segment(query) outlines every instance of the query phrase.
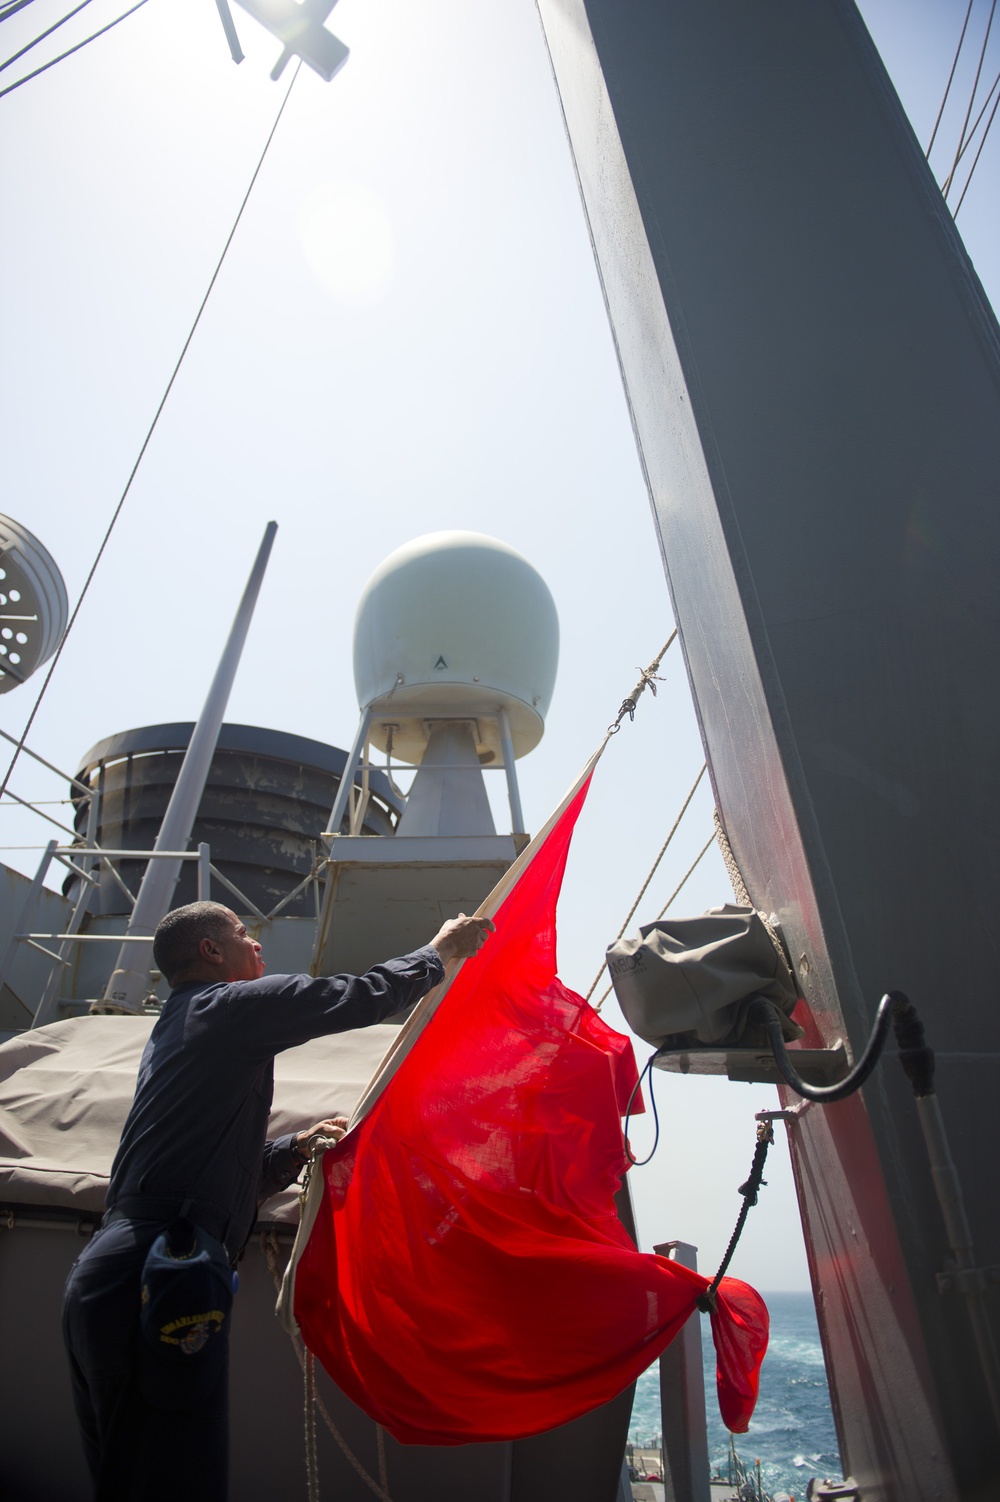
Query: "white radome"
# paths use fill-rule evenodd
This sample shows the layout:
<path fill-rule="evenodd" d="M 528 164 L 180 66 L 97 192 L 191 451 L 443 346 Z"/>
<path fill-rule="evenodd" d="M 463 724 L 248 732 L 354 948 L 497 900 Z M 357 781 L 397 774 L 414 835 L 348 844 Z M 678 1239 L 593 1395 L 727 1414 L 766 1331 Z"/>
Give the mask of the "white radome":
<path fill-rule="evenodd" d="M 467 531 L 443 531 L 420 536 L 391 553 L 374 572 L 361 594 L 354 628 L 354 673 L 360 708 L 372 710 L 371 742 L 385 751 L 391 726 L 393 757 L 419 763 L 435 721 L 460 718 L 473 721 L 477 747 L 483 763 L 501 758 L 497 715 L 501 708 L 507 711 L 515 756 L 523 756 L 540 742 L 556 675 L 559 639 L 558 617 L 552 595 L 538 571 L 517 551 L 495 538 Z"/>

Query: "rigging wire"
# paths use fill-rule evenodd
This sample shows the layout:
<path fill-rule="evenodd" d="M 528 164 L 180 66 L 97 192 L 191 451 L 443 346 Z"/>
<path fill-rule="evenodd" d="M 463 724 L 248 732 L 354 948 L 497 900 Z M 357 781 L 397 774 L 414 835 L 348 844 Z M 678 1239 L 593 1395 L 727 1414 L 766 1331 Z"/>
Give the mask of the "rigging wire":
<path fill-rule="evenodd" d="M 76 807 L 72 799 L 32 799 L 29 806 L 36 808 L 44 806 L 69 806 Z M 12 798 L 14 802 L 19 803 L 23 801 L 8 793 L 0 801 L 0 808 L 8 806 L 5 801 L 6 798 Z"/>
<path fill-rule="evenodd" d="M 0 6 L 0 22 L 5 21 L 27 6 L 33 0 L 11 0 L 10 4 Z"/>
<path fill-rule="evenodd" d="M 615 938 L 612 942 L 617 943 L 627 928 L 654 876 L 707 769 L 707 763 L 704 762 L 679 812 L 671 829 Z M 607 965 L 606 957 L 584 998 L 589 1001 Z"/>
<path fill-rule="evenodd" d="M 942 190 L 946 202 L 962 153 L 966 144 L 966 133 L 977 93 L 983 64 L 996 9 L 997 0 L 992 0 L 989 16 L 967 109 L 960 136 L 955 158 Z"/>
<path fill-rule="evenodd" d="M 0 65 L 0 72 L 5 70 L 62 26 L 90 4 L 92 0 L 81 0 L 78 5 L 14 54 Z"/>
<path fill-rule="evenodd" d="M 968 174 L 961 196 L 955 206 L 955 212 L 952 216 L 953 220 L 958 218 L 958 211 L 964 202 L 974 172 L 979 164 L 979 159 L 982 154 L 982 150 L 986 143 L 986 138 L 989 134 L 989 128 L 994 120 L 997 113 L 997 105 L 1000 105 L 1000 95 L 996 97 L 989 113 L 989 118 L 986 122 L 986 129 L 982 133 L 982 140 L 979 144 L 979 149 L 973 159 L 973 163 L 968 170 Z M 997 83 L 1000 83 L 1000 74 L 997 74 Z M 986 104 L 989 104 L 989 99 L 986 99 Z M 988 93 L 993 93 L 991 88 Z M 998 85 L 994 84 L 994 89 Z"/>
<path fill-rule="evenodd" d="M 665 914 L 706 854 L 716 841 L 715 833 L 713 832 L 667 901 L 656 916 L 655 921 L 659 921 Z"/>
<path fill-rule="evenodd" d="M 941 103 L 931 136 L 925 154 L 925 158 L 929 159 L 945 109 L 961 51 L 963 46 L 967 28 L 973 6 L 975 0 L 969 0 L 969 2 L 955 54 Z"/>
<path fill-rule="evenodd" d="M 0 98 L 4 97 L 80 50 L 91 42 L 97 39 L 126 19 L 148 2 L 148 0 L 137 0 L 136 4 L 103 27 L 53 59 L 0 91 Z"/>
<path fill-rule="evenodd" d="M 72 788 L 89 798 L 94 790 L 84 782 L 76 777 L 66 773 L 26 745 L 21 741 L 19 750 L 52 772 L 63 781 L 68 782 Z M 0 737 L 16 747 L 19 743 L 16 738 L 0 727 Z"/>
<path fill-rule="evenodd" d="M 980 111 L 959 152 L 958 159 L 959 163 L 971 145 L 1000 81 L 1000 74 L 999 72 L 989 90 Z"/>
<path fill-rule="evenodd" d="M 235 235 L 302 66 L 300 59 L 282 100 L 239 208 L 201 302 L 132 468 L 76 602 L 65 631 L 55 653 L 0 785 L 0 797 L 7 789 L 9 780 L 79 613 L 148 447 L 192 341 Z"/>
<path fill-rule="evenodd" d="M 694 872 L 717 838 L 714 831 L 679 883 L 654 921 L 658 921 L 662 918 Z M 594 1007 L 595 1011 L 599 1012 L 613 989 L 613 984 L 608 986 Z M 601 976 L 599 971 L 597 979 Z"/>
<path fill-rule="evenodd" d="M 956 168 L 971 146 L 980 125 L 1000 82 L 999 72 L 988 93 L 974 124 L 968 133 L 956 160 Z M 969 186 L 983 149 L 996 113 L 997 106 L 995 102 L 989 117 L 963 188 L 960 198 L 952 217 L 955 218 Z"/>
<path fill-rule="evenodd" d="M 15 803 L 30 810 L 75 840 L 78 836 L 78 831 L 70 828 L 52 816 L 46 813 L 34 803 L 21 798 L 10 790 L 6 789 L 6 797 L 10 799 Z"/>
<path fill-rule="evenodd" d="M 7 846 L 0 846 L 0 851 L 34 851 L 39 852 L 44 851 L 49 847 L 46 845 L 11 845 Z"/>

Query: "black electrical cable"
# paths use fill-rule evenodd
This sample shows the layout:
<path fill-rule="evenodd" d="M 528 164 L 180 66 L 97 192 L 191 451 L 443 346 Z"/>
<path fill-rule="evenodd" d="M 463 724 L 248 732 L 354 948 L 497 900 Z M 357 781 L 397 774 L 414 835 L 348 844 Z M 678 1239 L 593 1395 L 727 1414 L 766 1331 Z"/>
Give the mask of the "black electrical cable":
<path fill-rule="evenodd" d="M 47 29 L 41 33 L 0 65 L 0 71 L 4 71 L 28 52 L 52 34 L 90 4 L 92 0 L 81 0 L 78 5 Z"/>
<path fill-rule="evenodd" d="M 0 98 L 14 91 L 80 50 L 112 29 L 148 2 L 148 0 L 137 0 L 136 4 L 103 27 L 80 42 L 32 72 L 27 74 L 0 92 Z"/>
<path fill-rule="evenodd" d="M 856 1091 L 870 1076 L 881 1054 L 897 1004 L 894 998 L 903 993 L 886 994 L 881 1000 L 869 1039 L 858 1062 L 844 1079 L 830 1086 L 815 1086 L 806 1083 L 795 1070 L 786 1047 L 777 1009 L 771 1001 L 759 996 L 752 999 L 747 1016 L 747 1025 L 759 1025 L 764 1028 L 779 1072 L 786 1083 L 798 1094 L 808 1100 L 820 1103 L 832 1103 L 843 1099 Z"/>
<path fill-rule="evenodd" d="M 648 1164 L 657 1149 L 659 1137 L 660 1127 L 653 1086 L 652 1068 L 656 1056 L 654 1053 L 647 1062 L 630 1095 L 625 1114 L 624 1125 L 624 1139 L 629 1168 Z M 633 1156 L 628 1134 L 629 1122 L 635 1098 L 640 1089 L 643 1079 L 648 1076 L 649 1096 L 655 1127 L 653 1146 L 645 1159 L 639 1160 Z"/>
<path fill-rule="evenodd" d="M 907 995 L 894 990 L 883 996 L 868 1043 L 857 1065 L 844 1080 L 831 1087 L 807 1086 L 790 1066 L 777 1010 L 771 1002 L 761 997 L 754 998 L 747 1021 L 765 1026 L 779 1072 L 792 1088 L 809 1100 L 828 1103 L 844 1098 L 858 1089 L 871 1073 L 881 1053 L 891 1022 L 899 1045 L 901 1063 L 918 1097 L 933 1093 L 934 1055 L 925 1043 L 922 1024 Z M 768 1149 L 774 1140 L 770 1118 L 759 1122 L 756 1147 L 750 1175 L 739 1190 L 744 1202 L 728 1247 L 712 1283 L 697 1302 L 701 1312 L 713 1312 L 715 1305 L 715 1295 L 732 1259 L 750 1208 L 756 1204 L 760 1188 L 764 1185 L 763 1171 Z"/>

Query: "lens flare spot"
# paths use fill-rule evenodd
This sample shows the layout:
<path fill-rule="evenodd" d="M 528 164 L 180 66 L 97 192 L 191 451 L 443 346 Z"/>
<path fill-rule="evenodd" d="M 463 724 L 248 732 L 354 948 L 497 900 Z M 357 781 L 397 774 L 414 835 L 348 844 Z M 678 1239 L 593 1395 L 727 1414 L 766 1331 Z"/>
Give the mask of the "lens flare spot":
<path fill-rule="evenodd" d="M 347 306 L 360 307 L 370 306 L 382 300 L 388 291 L 394 262 L 393 235 L 388 213 L 380 197 L 365 185 L 347 180 L 324 183 L 306 198 L 298 214 L 298 229 L 303 252 L 314 275 L 337 301 Z"/>

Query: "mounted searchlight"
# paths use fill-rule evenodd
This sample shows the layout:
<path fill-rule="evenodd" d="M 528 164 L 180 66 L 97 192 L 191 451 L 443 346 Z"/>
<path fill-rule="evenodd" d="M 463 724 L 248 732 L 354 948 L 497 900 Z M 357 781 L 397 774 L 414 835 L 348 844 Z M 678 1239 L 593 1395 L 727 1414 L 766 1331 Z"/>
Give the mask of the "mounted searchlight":
<path fill-rule="evenodd" d="M 56 651 L 66 629 L 68 617 L 68 599 L 62 575 L 51 555 L 32 533 L 10 517 L 0 515 L 0 693 L 9 692 L 23 682 Z"/>

